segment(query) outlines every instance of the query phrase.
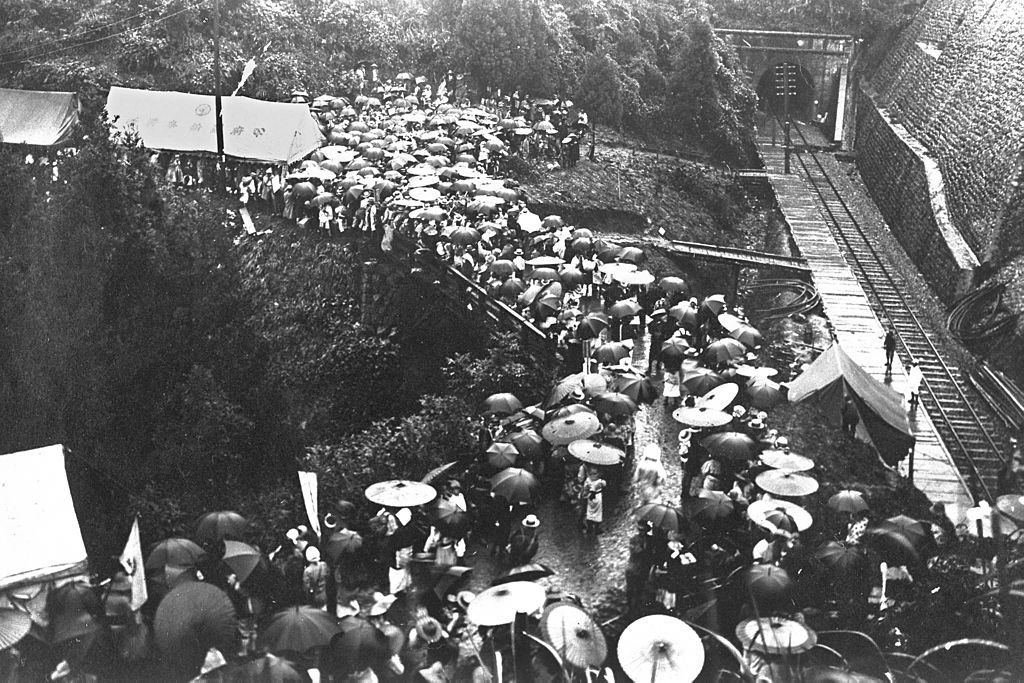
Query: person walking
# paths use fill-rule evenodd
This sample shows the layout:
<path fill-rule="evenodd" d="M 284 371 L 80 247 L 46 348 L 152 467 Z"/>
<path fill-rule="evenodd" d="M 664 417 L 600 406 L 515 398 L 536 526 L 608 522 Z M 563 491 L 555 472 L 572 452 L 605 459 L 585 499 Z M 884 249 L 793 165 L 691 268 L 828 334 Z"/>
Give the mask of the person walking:
<path fill-rule="evenodd" d="M 892 374 L 892 365 L 896 347 L 896 339 L 894 331 L 890 326 L 886 331 L 886 332 L 883 344 L 886 358 L 886 368 L 885 372 L 887 376 Z"/>
<path fill-rule="evenodd" d="M 919 397 L 921 385 L 923 381 L 923 374 L 917 362 L 912 360 L 908 374 L 908 383 L 909 403 L 911 411 L 915 411 L 919 403 Z"/>
<path fill-rule="evenodd" d="M 607 482 L 601 477 L 598 468 L 588 465 L 586 472 L 586 477 L 582 484 L 581 496 L 584 509 L 585 533 L 597 535 L 601 533 L 601 524 L 603 520 L 603 492 Z"/>

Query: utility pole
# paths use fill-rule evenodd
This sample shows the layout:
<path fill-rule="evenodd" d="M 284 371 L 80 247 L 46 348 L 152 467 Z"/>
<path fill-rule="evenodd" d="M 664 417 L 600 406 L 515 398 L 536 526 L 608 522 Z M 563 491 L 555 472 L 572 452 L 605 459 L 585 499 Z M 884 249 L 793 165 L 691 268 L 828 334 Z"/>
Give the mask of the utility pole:
<path fill-rule="evenodd" d="M 225 189 L 224 158 L 224 136 L 222 114 L 221 79 L 220 48 L 220 29 L 219 25 L 220 11 L 220 0 L 213 0 L 214 54 L 213 52 L 214 68 L 215 96 L 215 124 L 217 148 L 216 169 L 215 177 L 218 186 L 217 193 L 222 195 Z"/>

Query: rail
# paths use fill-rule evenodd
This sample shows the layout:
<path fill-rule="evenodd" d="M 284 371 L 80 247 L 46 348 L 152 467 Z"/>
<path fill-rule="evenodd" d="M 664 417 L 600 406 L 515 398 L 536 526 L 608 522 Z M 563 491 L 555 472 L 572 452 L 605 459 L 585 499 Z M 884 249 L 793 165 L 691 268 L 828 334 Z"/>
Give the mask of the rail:
<path fill-rule="evenodd" d="M 923 344 L 941 371 L 941 375 L 928 378 L 929 371 L 925 371 L 923 383 L 949 433 L 952 437 L 979 488 L 983 498 L 993 500 L 992 493 L 976 463 L 972 451 L 961 436 L 962 428 L 957 426 L 942 403 L 935 385 L 940 382 L 947 382 L 970 416 L 973 425 L 982 436 L 995 458 L 1001 463 L 1004 459 L 999 448 L 951 370 L 934 344 L 891 274 L 889 269 L 817 156 L 815 152 L 809 150 L 794 154 L 807 179 L 814 188 L 847 251 L 851 255 L 875 299 L 890 321 L 901 346 L 908 357 L 914 357 L 909 337 L 914 334 L 914 342 Z M 900 311 L 894 311 L 887 305 L 878 285 L 867 275 L 869 271 L 825 195 L 825 191 L 804 159 L 805 155 L 810 156 L 831 193 L 856 231 L 871 257 L 901 306 Z M 901 330 L 895 319 L 896 312 L 907 316 L 911 322 L 910 328 Z M 793 127 L 806 146 L 808 141 L 799 127 Z"/>

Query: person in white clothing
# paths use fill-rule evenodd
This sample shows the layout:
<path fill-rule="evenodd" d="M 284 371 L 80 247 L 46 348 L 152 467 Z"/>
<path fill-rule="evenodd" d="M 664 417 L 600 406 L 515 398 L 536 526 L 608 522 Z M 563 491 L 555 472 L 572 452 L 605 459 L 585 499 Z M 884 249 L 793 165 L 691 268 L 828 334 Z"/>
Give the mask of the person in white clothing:
<path fill-rule="evenodd" d="M 923 381 L 923 374 L 917 362 L 911 362 L 907 380 L 907 388 L 909 396 L 909 404 L 912 411 L 916 409 L 919 403 L 919 396 L 921 385 Z"/>

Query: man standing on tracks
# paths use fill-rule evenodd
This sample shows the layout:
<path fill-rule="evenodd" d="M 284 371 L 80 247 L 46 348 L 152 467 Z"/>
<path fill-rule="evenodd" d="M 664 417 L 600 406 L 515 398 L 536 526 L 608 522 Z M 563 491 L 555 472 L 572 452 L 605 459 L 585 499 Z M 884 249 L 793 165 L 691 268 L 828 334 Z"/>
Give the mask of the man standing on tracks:
<path fill-rule="evenodd" d="M 892 327 L 888 327 L 884 339 L 884 347 L 886 358 L 886 369 L 885 373 L 887 376 L 891 375 L 893 359 L 896 347 L 896 339 L 894 331 Z"/>

